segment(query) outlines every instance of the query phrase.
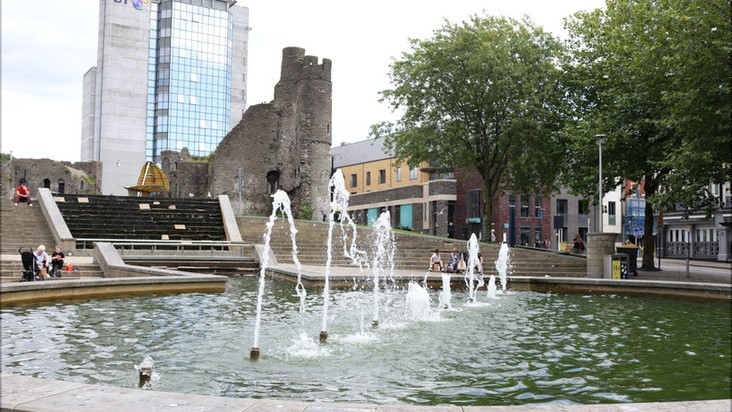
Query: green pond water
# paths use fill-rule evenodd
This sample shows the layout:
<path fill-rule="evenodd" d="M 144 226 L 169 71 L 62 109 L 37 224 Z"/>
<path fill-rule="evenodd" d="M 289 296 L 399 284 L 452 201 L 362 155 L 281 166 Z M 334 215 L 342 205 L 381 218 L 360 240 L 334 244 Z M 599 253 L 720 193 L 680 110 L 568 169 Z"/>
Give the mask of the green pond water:
<path fill-rule="evenodd" d="M 431 405 L 503 405 L 537 403 L 580 404 L 695 400 L 729 398 L 731 387 L 731 304 L 608 295 L 570 295 L 513 291 L 488 300 L 484 289 L 478 293 L 478 304 L 467 304 L 464 291 L 452 291 L 452 310 L 437 310 L 438 290 L 430 290 L 432 314 L 418 321 L 407 306 L 405 288 L 380 292 L 379 327 L 371 329 L 374 297 L 370 290 L 332 291 L 329 311 L 327 344 L 318 344 L 322 315 L 322 291 L 310 289 L 302 315 L 293 285 L 269 282 L 265 289 L 259 344 L 262 356 L 258 362 L 249 361 L 256 313 L 256 280 L 252 278 L 231 278 L 224 293 L 124 297 L 9 307 L 2 310 L 2 371 L 36 377 L 137 388 L 138 376 L 134 366 L 150 355 L 156 364 L 152 384 L 145 389 L 207 395 L 329 402 L 337 401 Z"/>

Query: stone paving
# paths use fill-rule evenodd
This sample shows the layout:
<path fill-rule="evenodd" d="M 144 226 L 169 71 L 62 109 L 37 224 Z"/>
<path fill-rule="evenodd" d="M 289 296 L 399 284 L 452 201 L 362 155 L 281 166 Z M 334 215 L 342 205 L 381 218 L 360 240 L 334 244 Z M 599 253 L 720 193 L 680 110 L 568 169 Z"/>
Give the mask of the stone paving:
<path fill-rule="evenodd" d="M 729 412 L 732 405 L 730 399 L 682 402 L 589 405 L 564 405 L 538 404 L 514 406 L 415 406 L 398 404 L 386 405 L 348 403 L 325 403 L 217 397 L 153 391 L 41 379 L 16 375 L 2 374 L 0 407 L 2 411 L 48 412 L 53 411 L 106 412 L 110 411 L 127 412 L 150 411 L 216 411 L 277 412 L 525 412 L 530 411 L 553 412 L 676 412 Z"/>

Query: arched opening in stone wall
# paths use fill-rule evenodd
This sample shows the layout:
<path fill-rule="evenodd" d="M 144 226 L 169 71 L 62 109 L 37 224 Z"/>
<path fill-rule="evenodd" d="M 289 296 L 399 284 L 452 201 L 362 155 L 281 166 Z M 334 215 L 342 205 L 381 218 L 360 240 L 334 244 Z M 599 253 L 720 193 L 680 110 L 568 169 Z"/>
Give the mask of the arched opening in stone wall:
<path fill-rule="evenodd" d="M 43 180 L 43 187 L 49 189 L 50 191 L 51 184 L 50 179 L 47 178 Z"/>
<path fill-rule="evenodd" d="M 278 171 L 271 171 L 267 173 L 267 181 L 269 193 L 271 195 L 275 193 L 279 188 L 279 182 L 280 172 Z"/>
<path fill-rule="evenodd" d="M 64 179 L 59 179 L 58 182 L 58 187 L 57 192 L 60 194 L 64 194 L 65 192 L 65 183 Z"/>

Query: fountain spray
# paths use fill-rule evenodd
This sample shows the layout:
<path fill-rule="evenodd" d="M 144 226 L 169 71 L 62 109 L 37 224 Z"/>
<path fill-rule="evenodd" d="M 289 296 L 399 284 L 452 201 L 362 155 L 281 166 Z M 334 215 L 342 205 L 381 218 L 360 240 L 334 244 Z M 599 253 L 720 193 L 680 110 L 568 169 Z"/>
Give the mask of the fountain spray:
<path fill-rule="evenodd" d="M 328 309 L 330 292 L 329 279 L 332 260 L 332 245 L 333 231 L 335 224 L 336 213 L 338 213 L 340 220 L 347 220 L 352 227 L 354 232 L 354 243 L 350 249 L 355 249 L 355 224 L 348 215 L 347 210 L 349 194 L 345 187 L 345 182 L 342 172 L 339 168 L 333 175 L 330 180 L 329 185 L 331 196 L 328 233 L 327 241 L 326 265 L 324 274 L 323 307 L 323 316 L 319 338 L 321 343 L 326 343 L 328 335 L 327 328 Z M 349 255 L 345 253 L 345 239 L 344 242 L 344 254 Z"/>
<path fill-rule="evenodd" d="M 507 243 L 502 243 L 501 247 L 499 251 L 498 258 L 495 262 L 495 265 L 500 277 L 502 292 L 506 293 L 507 283 L 507 273 L 509 269 L 510 265 L 509 254 L 509 248 Z"/>
<path fill-rule="evenodd" d="M 300 298 L 300 303 L 301 313 L 304 311 L 305 291 L 301 281 L 301 266 L 297 256 L 297 250 L 295 238 L 297 232 L 292 216 L 290 204 L 290 199 L 284 191 L 278 190 L 273 196 L 272 208 L 272 212 L 266 225 L 266 229 L 264 237 L 264 245 L 263 256 L 259 275 L 258 296 L 256 310 L 256 317 L 254 333 L 254 341 L 250 353 L 250 360 L 258 360 L 260 355 L 259 342 L 258 343 L 261 320 L 261 314 L 262 304 L 265 282 L 265 274 L 268 267 L 269 258 L 271 251 L 270 243 L 272 230 L 275 220 L 278 211 L 282 210 L 287 216 L 290 224 L 292 245 L 292 256 L 297 267 L 298 279 L 296 287 L 297 294 Z"/>
<path fill-rule="evenodd" d="M 372 268 L 374 287 L 374 301 L 372 325 L 374 327 L 378 326 L 379 322 L 379 283 L 381 279 L 381 275 L 385 269 L 384 260 L 386 259 L 390 269 L 393 274 L 394 236 L 391 228 L 390 213 L 387 211 L 381 214 L 374 226 L 374 230 L 376 235 L 376 240 L 375 242 L 376 250 L 373 254 L 371 268 Z"/>
<path fill-rule="evenodd" d="M 468 301 L 473 302 L 476 300 L 476 293 L 479 288 L 485 284 L 481 273 L 480 275 L 475 273 L 475 268 L 479 262 L 478 253 L 479 255 L 479 248 L 476 235 L 473 233 L 467 242 L 468 248 L 468 258 L 467 267 L 465 273 L 465 280 L 469 290 Z M 477 285 L 474 289 L 474 284 L 477 280 Z"/>

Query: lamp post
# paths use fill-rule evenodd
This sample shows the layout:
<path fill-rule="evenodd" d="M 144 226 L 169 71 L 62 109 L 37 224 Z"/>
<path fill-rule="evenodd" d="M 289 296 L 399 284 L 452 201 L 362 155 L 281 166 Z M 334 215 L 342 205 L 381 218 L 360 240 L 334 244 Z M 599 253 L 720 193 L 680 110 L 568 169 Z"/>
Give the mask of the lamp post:
<path fill-rule="evenodd" d="M 602 186 L 602 144 L 606 137 L 606 134 L 598 134 L 594 136 L 597 140 L 599 151 L 599 167 L 598 190 L 598 203 L 597 232 L 602 234 L 603 228 L 603 206 L 602 201 L 603 197 Z"/>
<path fill-rule="evenodd" d="M 342 156 L 340 154 L 336 153 L 331 155 L 331 173 L 330 171 L 331 176 L 335 173 L 335 169 L 334 160 L 336 156 L 342 160 Z"/>

